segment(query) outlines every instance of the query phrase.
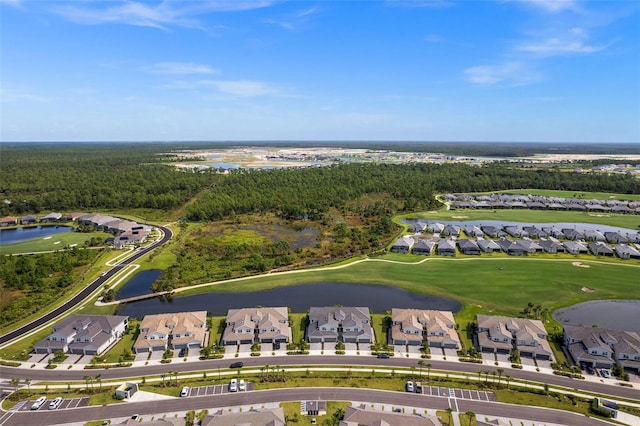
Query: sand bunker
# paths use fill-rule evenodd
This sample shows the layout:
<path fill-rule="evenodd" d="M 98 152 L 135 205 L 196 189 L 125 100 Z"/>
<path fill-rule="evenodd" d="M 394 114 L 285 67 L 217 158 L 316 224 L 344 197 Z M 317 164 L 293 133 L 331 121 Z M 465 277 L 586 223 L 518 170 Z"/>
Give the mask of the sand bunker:
<path fill-rule="evenodd" d="M 457 219 L 461 219 L 468 218 L 468 216 L 452 216 L 452 218 Z"/>
<path fill-rule="evenodd" d="M 47 240 L 53 238 L 50 236 L 46 236 L 48 237 L 44 237 L 43 240 Z"/>
<path fill-rule="evenodd" d="M 589 265 L 584 264 L 581 262 L 575 261 L 577 262 L 572 262 L 572 265 L 577 267 L 588 268 L 591 266 Z"/>
<path fill-rule="evenodd" d="M 62 243 L 60 242 L 62 241 L 58 241 L 54 242 L 54 245 Z"/>
<path fill-rule="evenodd" d="M 587 287 L 583 287 L 580 289 L 584 292 L 589 293 L 593 293 L 594 291 L 594 289 Z"/>

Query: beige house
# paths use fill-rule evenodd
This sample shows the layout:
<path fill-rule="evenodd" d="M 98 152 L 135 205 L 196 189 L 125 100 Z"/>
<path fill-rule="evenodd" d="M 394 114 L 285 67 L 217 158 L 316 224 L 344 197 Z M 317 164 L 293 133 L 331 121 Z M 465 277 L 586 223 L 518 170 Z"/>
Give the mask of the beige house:
<path fill-rule="evenodd" d="M 347 343 L 373 343 L 375 339 L 373 330 L 371 326 L 371 320 L 369 309 L 365 307 L 311 307 L 309 315 L 309 324 L 307 328 L 307 338 L 310 343 L 333 342 L 341 341 Z"/>
<path fill-rule="evenodd" d="M 145 316 L 140 325 L 140 333 L 133 347 L 135 353 L 159 351 L 164 351 L 170 349 L 201 348 L 205 342 L 206 328 L 206 311 L 198 311 L 194 312 L 170 313 Z"/>
<path fill-rule="evenodd" d="M 461 347 L 460 340 L 455 328 L 455 323 L 453 315 L 451 311 L 404 309 L 392 308 L 392 321 L 390 337 L 392 344 L 397 345 L 420 345 L 424 342 L 427 342 L 429 346 L 434 347 L 453 348 L 458 349 Z"/>
<path fill-rule="evenodd" d="M 552 351 L 548 341 L 546 331 L 542 322 L 538 320 L 534 320 L 499 316 L 477 315 L 477 340 L 480 352 L 511 354 L 513 350 L 519 350 L 520 356 L 547 360 L 552 358 Z"/>
<path fill-rule="evenodd" d="M 616 364 L 624 368 L 640 371 L 640 335 L 634 332 L 594 327 L 588 327 L 564 325 L 564 343 L 571 356 L 576 363 L 587 364 L 597 368 L 612 368 Z"/>
<path fill-rule="evenodd" d="M 222 344 L 227 345 L 261 343 L 273 343 L 277 342 L 286 343 L 291 341 L 292 332 L 288 320 L 288 309 L 285 307 L 267 307 L 265 308 L 254 308 L 232 309 L 228 310 L 225 329 L 222 338 Z"/>
<path fill-rule="evenodd" d="M 358 407 L 349 406 L 345 410 L 344 420 L 340 421 L 339 426 L 389 426 L 393 425 L 412 426 L 441 426 L 442 424 L 438 417 L 425 414 L 415 414 L 388 412 L 375 410 L 363 404 Z"/>
<path fill-rule="evenodd" d="M 204 417 L 201 423 L 202 426 L 237 426 L 241 425 L 254 426 L 286 426 L 286 421 L 283 408 L 280 408 L 256 410 L 252 409 L 248 411 L 239 413 L 226 413 L 221 410 L 217 413 L 208 415 Z"/>

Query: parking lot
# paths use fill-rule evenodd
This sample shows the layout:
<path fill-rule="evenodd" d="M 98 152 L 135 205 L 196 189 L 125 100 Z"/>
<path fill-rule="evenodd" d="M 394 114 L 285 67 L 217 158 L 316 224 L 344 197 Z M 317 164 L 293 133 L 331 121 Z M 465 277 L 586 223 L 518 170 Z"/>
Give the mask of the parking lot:
<path fill-rule="evenodd" d="M 80 397 L 78 398 L 63 399 L 57 410 L 71 408 L 84 407 L 89 405 L 89 397 Z M 13 408 L 16 411 L 31 411 L 31 407 L 35 400 L 26 400 L 21 402 Z M 49 404 L 53 398 L 49 398 L 39 409 L 33 411 L 45 411 L 49 409 Z"/>
<path fill-rule="evenodd" d="M 229 393 L 229 385 L 228 383 L 222 384 L 203 386 L 194 387 L 190 388 L 187 397 L 193 397 L 210 396 L 217 395 L 225 393 Z M 250 391 L 255 390 L 255 386 L 253 382 L 246 382 L 246 391 Z"/>
<path fill-rule="evenodd" d="M 422 386 L 422 394 L 432 396 L 436 396 L 475 400 L 482 401 L 490 401 L 497 402 L 497 398 L 493 392 L 489 392 L 476 390 L 463 389 L 443 387 L 429 386 Z"/>

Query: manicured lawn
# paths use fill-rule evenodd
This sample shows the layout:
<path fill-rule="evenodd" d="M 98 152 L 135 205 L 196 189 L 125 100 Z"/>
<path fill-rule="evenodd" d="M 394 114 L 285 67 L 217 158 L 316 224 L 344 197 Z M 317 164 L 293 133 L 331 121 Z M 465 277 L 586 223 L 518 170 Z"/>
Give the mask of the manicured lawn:
<path fill-rule="evenodd" d="M 0 255 L 21 253 L 25 253 L 62 250 L 72 245 L 76 245 L 83 248 L 85 241 L 89 240 L 93 237 L 101 237 L 103 240 L 113 235 L 100 232 L 91 233 L 69 232 L 65 232 L 32 240 L 3 245 L 0 246 Z"/>
<path fill-rule="evenodd" d="M 386 327 L 385 317 L 388 315 L 384 314 L 373 314 L 371 318 L 372 325 L 375 335 L 376 343 L 387 344 L 388 327 Z"/>
<path fill-rule="evenodd" d="M 133 345 L 138 335 L 138 333 L 134 331 L 137 329 L 134 322 L 131 319 L 133 327 L 131 331 L 123 336 L 118 343 L 111 348 L 106 355 L 105 362 L 108 363 L 118 363 L 120 357 L 125 350 L 133 351 L 132 350 Z"/>
<path fill-rule="evenodd" d="M 290 313 L 289 316 L 291 321 L 292 335 L 292 342 L 297 343 L 304 337 L 305 333 L 306 325 L 307 313 Z"/>
<path fill-rule="evenodd" d="M 284 409 L 285 417 L 288 421 L 287 424 L 293 424 L 303 426 L 312 425 L 311 420 L 313 418 L 317 419 L 315 424 L 320 425 L 324 424 L 325 419 L 331 418 L 336 411 L 340 409 L 344 410 L 352 404 L 349 402 L 345 402 L 327 401 L 327 414 L 323 416 L 308 416 L 300 414 L 300 402 L 291 402 L 281 403 L 280 406 Z"/>

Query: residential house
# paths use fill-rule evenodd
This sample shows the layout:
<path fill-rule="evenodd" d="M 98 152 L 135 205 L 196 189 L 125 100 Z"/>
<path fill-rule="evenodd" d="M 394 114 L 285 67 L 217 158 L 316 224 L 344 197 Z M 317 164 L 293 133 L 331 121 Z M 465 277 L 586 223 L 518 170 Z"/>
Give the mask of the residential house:
<path fill-rule="evenodd" d="M 385 411 L 381 411 L 375 410 L 364 404 L 358 407 L 350 406 L 346 407 L 343 420 L 340 421 L 339 426 L 389 426 L 393 425 L 412 426 L 441 426 L 442 424 L 438 417 L 426 414 L 412 413 L 414 414 Z"/>
<path fill-rule="evenodd" d="M 550 203 L 546 205 L 546 208 L 549 210 L 566 210 L 569 208 L 565 205 L 560 203 Z"/>
<path fill-rule="evenodd" d="M 579 240 L 583 238 L 583 234 L 575 229 L 571 228 L 563 228 L 561 231 L 564 236 L 567 240 Z"/>
<path fill-rule="evenodd" d="M 426 240 L 421 239 L 417 241 L 412 250 L 413 254 L 422 255 L 432 255 L 433 251 L 436 244 L 434 241 Z"/>
<path fill-rule="evenodd" d="M 457 241 L 458 248 L 462 254 L 469 255 L 480 255 L 480 249 L 478 245 L 475 241 L 468 239 L 462 239 Z"/>
<path fill-rule="evenodd" d="M 59 322 L 54 326 L 51 334 L 44 339 L 34 345 L 34 353 L 52 353 L 60 350 L 66 353 L 89 355 L 101 354 L 119 339 L 126 331 L 129 317 L 125 316 L 95 315 L 72 315 Z"/>
<path fill-rule="evenodd" d="M 61 213 L 57 213 L 54 212 L 50 213 L 41 218 L 41 222 L 45 223 L 50 222 L 55 222 L 59 221 L 62 217 L 62 215 Z"/>
<path fill-rule="evenodd" d="M 561 252 L 559 253 L 563 253 L 566 251 L 564 246 L 558 242 L 554 240 L 550 239 L 541 239 L 538 244 L 542 247 L 545 252 L 555 254 Z"/>
<path fill-rule="evenodd" d="M 465 233 L 468 237 L 476 237 L 474 238 L 483 237 L 484 233 L 479 227 L 475 226 L 466 226 L 463 228 Z"/>
<path fill-rule="evenodd" d="M 66 222 L 73 221 L 77 221 L 77 219 L 88 214 L 85 213 L 75 212 L 73 213 L 69 213 L 65 214 L 61 217 L 61 221 Z"/>
<path fill-rule="evenodd" d="M 586 241 L 603 242 L 606 240 L 604 235 L 599 231 L 595 230 L 586 230 L 584 233 L 584 238 Z"/>
<path fill-rule="evenodd" d="M 588 253 L 588 249 L 583 243 L 576 241 L 566 241 L 562 244 L 565 248 L 566 252 L 575 255 L 586 254 Z"/>
<path fill-rule="evenodd" d="M 611 207 L 611 213 L 622 214 L 632 214 L 634 211 L 632 209 L 625 205 L 618 205 Z"/>
<path fill-rule="evenodd" d="M 433 223 L 429 225 L 428 229 L 430 232 L 436 234 L 434 233 L 440 234 L 444 229 L 445 225 L 441 223 Z"/>
<path fill-rule="evenodd" d="M 12 226 L 16 226 L 18 223 L 18 218 L 14 216 L 8 216 L 0 219 L 0 227 Z"/>
<path fill-rule="evenodd" d="M 390 331 L 390 340 L 393 345 L 409 345 L 416 346 L 426 342 L 432 347 L 453 348 L 458 350 L 461 346 L 459 337 L 456 331 L 455 321 L 452 312 L 448 311 L 408 309 L 404 309 L 392 308 L 392 321 Z"/>
<path fill-rule="evenodd" d="M 544 251 L 543 247 L 537 243 L 529 239 L 524 239 L 520 240 L 517 240 L 517 243 L 522 246 L 526 248 L 528 253 L 530 254 L 539 253 Z"/>
<path fill-rule="evenodd" d="M 445 239 L 444 238 L 439 240 L 437 247 L 437 251 L 436 251 L 438 255 L 447 256 L 455 256 L 456 252 L 455 242 L 451 240 Z"/>
<path fill-rule="evenodd" d="M 410 226 L 410 230 L 413 232 L 418 233 L 423 233 L 427 231 L 428 226 L 427 222 L 419 221 L 414 223 Z"/>
<path fill-rule="evenodd" d="M 26 215 L 21 217 L 21 224 L 23 225 L 27 225 L 36 224 L 38 219 L 37 220 L 37 216 L 33 215 Z"/>
<path fill-rule="evenodd" d="M 552 359 L 553 354 L 547 338 L 547 334 L 541 321 L 536 320 L 499 316 L 477 315 L 477 339 L 480 352 L 511 354 L 513 350 L 518 350 L 521 356 L 547 360 Z"/>
<path fill-rule="evenodd" d="M 134 344 L 133 349 L 135 353 L 162 351 L 169 349 L 201 348 L 204 344 L 206 332 L 206 311 L 170 313 L 151 315 L 146 315 L 140 324 L 140 333 Z"/>
<path fill-rule="evenodd" d="M 409 253 L 415 242 L 415 240 L 408 236 L 403 236 L 394 243 L 391 248 L 391 252 L 402 253 Z"/>
<path fill-rule="evenodd" d="M 610 207 L 605 206 L 598 204 L 587 204 L 585 207 L 587 211 L 592 212 L 597 212 L 602 213 L 610 211 Z"/>
<path fill-rule="evenodd" d="M 511 237 L 518 238 L 528 237 L 528 233 L 521 228 L 517 226 L 506 226 L 503 228 L 504 232 L 511 236 Z"/>
<path fill-rule="evenodd" d="M 615 365 L 640 372 L 640 336 L 635 332 L 595 327 L 586 327 L 574 325 L 565 325 L 563 334 L 565 345 L 574 362 L 591 365 L 596 368 L 611 368 Z"/>
<path fill-rule="evenodd" d="M 602 242 L 593 242 L 588 245 L 589 250 L 593 255 L 598 256 L 613 256 L 614 252 L 613 249 L 606 244 Z"/>
<path fill-rule="evenodd" d="M 307 330 L 307 338 L 310 343 L 331 342 L 342 341 L 346 343 L 374 343 L 374 336 L 369 309 L 365 307 L 311 307 L 309 315 L 309 324 Z"/>
<path fill-rule="evenodd" d="M 604 235 L 607 242 L 612 243 L 620 244 L 624 244 L 628 243 L 628 239 L 624 236 L 617 232 L 605 232 Z"/>
<path fill-rule="evenodd" d="M 640 251 L 633 247 L 629 245 L 623 244 L 615 246 L 614 250 L 615 250 L 616 255 L 622 259 L 640 259 Z"/>
<path fill-rule="evenodd" d="M 519 241 L 514 241 L 504 238 L 496 242 L 504 252 L 510 255 L 517 256 L 523 256 L 528 254 L 528 247 L 525 246 L 519 243 Z"/>
<path fill-rule="evenodd" d="M 253 408 L 247 411 L 243 411 L 235 413 L 231 413 L 224 410 L 220 410 L 213 414 L 209 414 L 204 417 L 200 424 L 203 426 L 232 426 L 236 425 L 257 426 L 283 426 L 287 425 L 284 409 L 280 407 L 277 408 L 257 410 Z"/>
<path fill-rule="evenodd" d="M 150 234 L 150 229 L 140 229 L 136 230 L 130 229 L 120 234 L 114 238 L 114 248 L 119 249 L 123 248 L 127 244 L 139 244 L 143 243 Z"/>
<path fill-rule="evenodd" d="M 495 238 L 498 237 L 499 231 L 500 230 L 496 227 L 492 226 L 481 226 L 481 230 L 489 237 Z"/>
<path fill-rule="evenodd" d="M 441 233 L 441 235 L 457 237 L 460 233 L 460 227 L 456 225 L 446 225 Z"/>
<path fill-rule="evenodd" d="M 552 227 L 542 227 L 543 232 L 544 232 L 550 237 L 561 239 L 565 239 L 565 235 L 563 234 L 561 229 L 560 229 L 555 226 L 550 226 Z"/>
<path fill-rule="evenodd" d="M 247 343 L 287 343 L 291 341 L 292 332 L 288 319 L 288 309 L 285 307 L 267 307 L 263 308 L 255 308 L 229 309 L 226 320 L 225 329 L 223 333 L 222 340 L 222 345 L 233 345 Z"/>
<path fill-rule="evenodd" d="M 566 203 L 565 206 L 567 210 L 576 211 L 586 211 L 586 207 L 583 205 L 576 203 Z"/>
<path fill-rule="evenodd" d="M 479 248 L 483 251 L 487 253 L 492 253 L 495 251 L 500 251 L 501 247 L 494 241 L 489 239 L 478 238 L 477 243 Z"/>

